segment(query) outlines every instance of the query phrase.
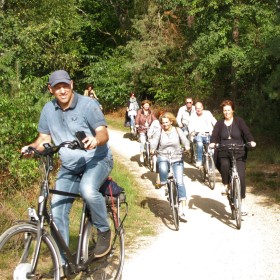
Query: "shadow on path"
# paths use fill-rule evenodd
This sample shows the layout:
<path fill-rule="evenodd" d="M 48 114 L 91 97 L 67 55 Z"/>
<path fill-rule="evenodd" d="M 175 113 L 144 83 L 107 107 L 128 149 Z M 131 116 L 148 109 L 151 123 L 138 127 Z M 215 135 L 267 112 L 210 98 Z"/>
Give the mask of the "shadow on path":
<path fill-rule="evenodd" d="M 175 231 L 176 230 L 174 225 L 173 218 L 169 202 L 167 200 L 161 199 L 146 197 L 146 199 L 142 200 L 141 203 L 141 207 L 144 208 L 148 207 L 153 214 L 154 212 L 155 217 L 156 217 L 160 218 L 163 224 L 168 228 Z"/>
<path fill-rule="evenodd" d="M 208 198 L 201 197 L 200 195 L 192 195 L 190 200 L 189 201 L 188 205 L 190 210 L 195 210 L 198 208 L 209 215 L 211 218 L 215 218 L 221 222 L 232 228 L 235 228 L 235 225 L 234 220 L 231 219 L 231 213 L 227 212 L 226 210 L 226 206 L 222 203 L 216 200 Z"/>

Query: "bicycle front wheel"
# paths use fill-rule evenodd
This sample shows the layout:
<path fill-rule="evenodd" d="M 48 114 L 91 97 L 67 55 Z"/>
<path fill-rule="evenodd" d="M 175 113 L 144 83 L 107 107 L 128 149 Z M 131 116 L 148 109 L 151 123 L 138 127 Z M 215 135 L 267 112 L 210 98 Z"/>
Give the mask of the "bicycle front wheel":
<path fill-rule="evenodd" d="M 45 232 L 42 236 L 40 251 L 36 267 L 34 273 L 28 276 L 31 272 L 31 267 L 34 257 L 34 253 L 37 240 L 37 229 L 35 225 L 27 224 L 19 224 L 10 228 L 1 235 L 0 240 L 0 261 L 1 259 L 0 271 L 1 279 L 51 279 L 60 280 L 60 256 L 56 245 L 52 237 Z"/>
<path fill-rule="evenodd" d="M 180 230 L 179 229 L 179 215 L 178 211 L 179 209 L 178 192 L 177 187 L 174 181 L 170 181 L 168 188 L 169 188 L 170 206 L 171 206 L 172 214 L 176 231 Z"/>
<path fill-rule="evenodd" d="M 117 280 L 121 279 L 124 262 L 125 249 L 124 248 L 124 231 L 123 226 L 119 227 L 120 223 L 120 219 L 117 218 L 117 213 L 110 212 L 112 213 L 108 213 L 109 217 L 110 226 L 112 235 L 112 247 L 110 252 L 105 256 L 101 258 L 97 258 L 93 260 L 89 266 L 89 270 L 84 274 L 91 277 L 94 279 L 108 279 Z M 86 235 L 82 248 L 82 254 L 85 261 L 89 259 L 94 248 L 96 243 L 97 233 L 96 229 L 92 226 L 91 222 L 88 220 L 85 226 L 86 228 Z"/>
<path fill-rule="evenodd" d="M 144 148 L 144 165 L 149 169 L 151 168 L 150 163 L 151 162 L 150 159 L 150 146 L 148 142 L 146 142 Z"/>
<path fill-rule="evenodd" d="M 234 213 L 234 217 L 236 221 L 236 225 L 237 229 L 240 229 L 241 227 L 241 219 L 242 221 L 241 214 L 241 188 L 239 178 L 234 178 L 232 184 L 233 182 L 233 197 Z"/>
<path fill-rule="evenodd" d="M 214 190 L 216 181 L 216 176 L 215 171 L 216 173 L 214 160 L 212 156 L 208 155 L 206 158 L 205 169 L 205 178 L 208 182 L 210 189 Z"/>

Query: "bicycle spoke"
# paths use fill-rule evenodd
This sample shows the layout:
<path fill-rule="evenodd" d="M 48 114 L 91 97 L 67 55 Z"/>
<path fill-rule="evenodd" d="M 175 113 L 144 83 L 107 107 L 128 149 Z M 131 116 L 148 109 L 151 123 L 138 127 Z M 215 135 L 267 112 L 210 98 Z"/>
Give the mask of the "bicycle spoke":
<path fill-rule="evenodd" d="M 178 199 L 178 195 L 177 188 L 173 180 L 172 182 L 171 180 L 169 189 L 170 195 L 170 204 L 172 212 L 173 219 L 176 231 L 177 230 L 179 230 L 179 216 L 178 209 L 179 211 Z"/>
<path fill-rule="evenodd" d="M 36 247 L 36 237 L 37 231 L 36 227 L 18 225 L 11 228 L 2 235 L 0 239 L 0 256 L 1 262 L 0 271 L 1 279 L 12 279 L 14 274 L 15 273 L 24 279 L 26 279 L 25 274 L 31 271 L 31 265 L 33 260 L 35 247 Z M 31 279 L 59 279 L 58 258 L 56 253 L 47 237 L 43 237 L 38 262 L 34 275 Z"/>
<path fill-rule="evenodd" d="M 233 200 L 235 213 L 235 217 L 237 228 L 238 229 L 242 228 L 241 227 L 241 198 L 240 187 L 240 183 L 238 179 L 234 178 L 233 183 Z"/>
<path fill-rule="evenodd" d="M 207 173 L 207 177 L 209 184 L 210 189 L 212 189 L 212 191 L 215 187 L 216 179 L 215 168 L 215 164 L 212 156 L 208 156 Z"/>
<path fill-rule="evenodd" d="M 95 259 L 89 266 L 89 271 L 84 273 L 84 276 L 89 277 L 90 275 L 94 279 L 109 279 L 116 280 L 120 279 L 122 272 L 124 261 L 124 231 L 122 227 L 118 230 L 116 229 L 117 225 L 115 226 L 116 222 L 120 225 L 120 220 L 116 221 L 117 218 L 113 216 L 113 212 L 109 213 L 110 222 L 110 226 L 112 234 L 112 248 L 109 254 L 99 259 Z M 91 252 L 95 245 L 95 241 L 97 234 L 96 230 L 88 222 L 87 226 L 90 228 L 85 246 L 83 246 L 83 256 L 86 261 L 90 256 Z"/>

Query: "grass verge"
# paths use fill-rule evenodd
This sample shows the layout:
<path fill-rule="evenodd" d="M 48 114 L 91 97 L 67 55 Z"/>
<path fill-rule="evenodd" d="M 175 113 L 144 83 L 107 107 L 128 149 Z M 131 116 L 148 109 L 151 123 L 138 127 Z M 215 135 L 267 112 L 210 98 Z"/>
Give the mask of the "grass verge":
<path fill-rule="evenodd" d="M 137 178 L 135 178 L 128 172 L 126 167 L 122 165 L 115 157 L 114 162 L 114 167 L 111 175 L 116 182 L 125 189 L 128 206 L 128 215 L 124 223 L 126 235 L 126 246 L 130 246 L 138 236 L 152 236 L 156 234 L 155 224 L 156 220 L 153 213 L 146 207 L 141 207 L 141 203 L 145 198 L 141 192 L 140 193 L 141 188 L 138 184 Z M 39 189 L 39 183 L 37 186 L 34 181 L 34 185 L 27 190 L 22 190 L 15 192 L 14 191 L 7 197 L 0 202 L 0 210 L 2 214 L 0 221 L 0 233 L 1 233 L 12 225 L 15 221 L 22 220 L 28 220 L 28 213 L 27 208 L 33 206 L 36 210 L 37 204 L 37 196 Z M 70 243 L 73 250 L 77 244 L 77 238 L 81 214 L 82 202 L 81 200 L 77 200 L 73 205 L 70 215 Z M 114 123 L 114 118 L 110 123 L 115 129 L 122 129 L 123 125 L 119 117 Z M 53 173 L 50 179 L 53 185 L 56 172 L 53 172 Z"/>

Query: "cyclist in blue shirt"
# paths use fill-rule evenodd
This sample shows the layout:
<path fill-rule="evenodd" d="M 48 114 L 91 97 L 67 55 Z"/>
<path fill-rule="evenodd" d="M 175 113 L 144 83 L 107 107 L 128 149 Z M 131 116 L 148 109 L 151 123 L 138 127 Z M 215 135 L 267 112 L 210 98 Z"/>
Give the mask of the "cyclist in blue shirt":
<path fill-rule="evenodd" d="M 65 148 L 60 149 L 59 154 L 61 161 L 61 166 L 57 176 L 56 184 L 55 188 L 60 191 L 75 193 L 80 193 L 89 206 L 93 224 L 98 229 L 98 235 L 96 247 L 94 253 L 96 257 L 101 257 L 109 252 L 111 245 L 111 234 L 107 218 L 107 211 L 105 201 L 99 189 L 108 176 L 113 167 L 113 160 L 111 151 L 107 143 L 109 138 L 107 129 L 107 125 L 103 114 L 95 100 L 77 93 L 73 89 L 73 82 L 67 72 L 63 70 L 57 70 L 50 75 L 49 79 L 48 88 L 54 99 L 45 104 L 40 117 L 38 128 L 39 136 L 34 142 L 22 148 L 22 154 L 30 146 L 43 151 L 43 144 L 52 142 L 57 145 L 64 141 L 71 141 L 76 139 L 75 134 L 79 131 L 84 131 L 86 136 L 83 140 L 85 150 L 73 150 Z M 69 213 L 74 200 L 73 198 L 60 195 L 53 195 L 51 206 L 53 218 L 67 244 L 69 244 Z M 62 262 L 64 262 L 63 257 L 62 253 Z"/>

